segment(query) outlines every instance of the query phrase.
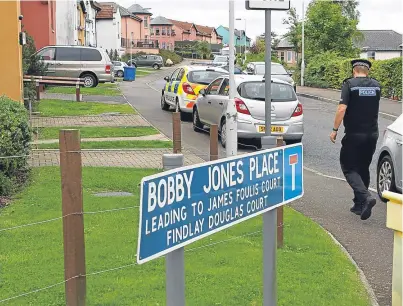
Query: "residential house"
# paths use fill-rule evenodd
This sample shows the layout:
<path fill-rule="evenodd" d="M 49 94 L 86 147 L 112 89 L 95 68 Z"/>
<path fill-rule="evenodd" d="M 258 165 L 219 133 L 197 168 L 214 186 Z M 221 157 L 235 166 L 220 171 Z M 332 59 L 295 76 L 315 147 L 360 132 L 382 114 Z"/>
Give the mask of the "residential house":
<path fill-rule="evenodd" d="M 85 27 L 86 25 L 85 17 L 87 13 L 87 9 L 83 0 L 77 0 L 77 21 L 76 25 L 77 37 L 77 45 L 81 45 L 82 46 L 86 45 L 85 39 L 86 37 Z"/>
<path fill-rule="evenodd" d="M 211 44 L 218 44 L 222 43 L 222 38 L 216 30 L 215 28 L 206 26 L 199 25 L 192 23 L 175 20 L 170 19 L 169 21 L 173 23 L 173 29 L 176 37 L 175 41 L 206 41 Z"/>
<path fill-rule="evenodd" d="M 149 53 L 158 53 L 158 42 L 153 40 L 147 40 L 141 39 L 142 27 L 143 19 L 136 16 L 131 13 L 125 8 L 113 2 L 103 2 L 98 4 L 101 8 L 96 17 L 97 23 L 97 42 L 99 47 L 106 49 L 115 49 L 121 54 L 132 52 L 138 52 L 143 51 Z"/>
<path fill-rule="evenodd" d="M 39 49 L 43 47 L 48 45 L 52 45 L 56 44 L 56 1 L 52 0 L 46 1 L 21 1 L 20 7 L 23 18 L 22 22 L 24 30 L 28 32 L 34 39 L 36 48 Z"/>
<path fill-rule="evenodd" d="M 245 31 L 235 29 L 234 34 L 234 42 L 237 49 L 241 49 L 241 47 L 245 47 L 245 41 L 246 43 L 247 48 L 250 48 L 251 38 L 247 37 Z M 222 38 L 222 42 L 224 45 L 228 45 L 230 36 L 229 33 L 229 28 L 221 25 L 216 29 L 216 31 Z"/>
<path fill-rule="evenodd" d="M 2 13 L 2 24 L 7 25 L 0 28 L 0 39 L 2 42 L 2 46 L 0 49 L 0 55 L 2 59 L 2 65 L 3 73 L 0 74 L 0 96 L 4 95 L 16 101 L 23 102 L 22 73 L 22 49 L 17 38 L 21 30 L 21 24 L 18 18 L 21 14 L 20 1 L 0 1 L 0 10 Z"/>
<path fill-rule="evenodd" d="M 127 9 L 130 13 L 139 18 L 143 20 L 141 28 L 140 37 L 140 38 L 146 40 L 150 38 L 150 25 L 152 13 L 148 11 L 148 9 L 143 8 L 141 5 L 137 4 L 133 4 Z"/>
<path fill-rule="evenodd" d="M 293 66 L 297 65 L 298 61 L 298 55 L 295 51 L 294 49 L 294 45 L 291 43 L 287 37 L 286 37 L 282 39 L 281 39 L 276 48 L 273 52 L 277 52 L 277 56 L 280 60 L 288 65 Z"/>
<path fill-rule="evenodd" d="M 361 49 L 361 53 L 360 57 L 363 58 L 378 60 L 382 60 L 394 58 L 402 56 L 402 34 L 396 32 L 392 30 L 360 30 L 363 36 L 363 40 L 359 40 L 354 44 Z"/>
<path fill-rule="evenodd" d="M 78 45 L 78 33 L 76 28 L 77 22 L 77 0 L 65 0 L 61 1 L 57 1 L 56 10 L 56 45 Z"/>
<path fill-rule="evenodd" d="M 174 25 L 171 21 L 162 16 L 158 16 L 150 21 L 150 37 L 154 39 L 158 40 L 159 47 L 162 49 L 167 49 L 173 51 L 175 46 L 176 34 L 173 29 Z"/>
<path fill-rule="evenodd" d="M 101 7 L 95 1 L 91 0 L 87 0 L 85 3 L 86 8 L 85 23 L 85 44 L 88 46 L 96 47 L 97 46 L 96 35 L 96 17 L 97 13 L 101 10 Z"/>

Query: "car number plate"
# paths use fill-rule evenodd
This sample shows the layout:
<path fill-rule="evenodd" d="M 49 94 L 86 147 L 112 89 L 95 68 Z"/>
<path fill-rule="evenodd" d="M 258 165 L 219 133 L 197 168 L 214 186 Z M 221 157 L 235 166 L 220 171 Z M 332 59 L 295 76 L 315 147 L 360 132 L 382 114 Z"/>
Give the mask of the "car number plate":
<path fill-rule="evenodd" d="M 276 133 L 283 133 L 284 131 L 284 127 L 280 126 L 271 126 L 271 132 Z M 265 126 L 261 125 L 259 126 L 258 127 L 258 132 L 260 133 L 264 133 L 265 131 Z"/>

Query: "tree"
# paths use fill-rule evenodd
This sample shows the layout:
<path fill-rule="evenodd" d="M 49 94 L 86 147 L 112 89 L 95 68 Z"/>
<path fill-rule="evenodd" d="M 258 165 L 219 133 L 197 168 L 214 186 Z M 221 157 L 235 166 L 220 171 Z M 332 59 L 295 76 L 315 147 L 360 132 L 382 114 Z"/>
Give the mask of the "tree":
<path fill-rule="evenodd" d="M 115 49 L 113 55 L 113 60 L 116 61 L 120 61 L 120 58 L 118 54 L 117 49 Z"/>
<path fill-rule="evenodd" d="M 331 2 L 333 2 L 336 3 L 341 6 L 344 17 L 345 16 L 353 20 L 359 20 L 360 14 L 357 8 L 359 4 L 359 1 L 357 0 L 335 0 Z"/>
<path fill-rule="evenodd" d="M 272 40 L 271 38 L 271 43 L 272 49 L 276 49 L 281 40 L 278 36 L 278 34 L 276 34 L 273 30 L 271 33 Z"/>
<path fill-rule="evenodd" d="M 293 6 L 287 13 L 288 17 L 284 19 L 283 20 L 283 24 L 288 25 L 288 31 L 285 35 L 284 37 L 288 39 L 290 43 L 294 46 L 294 50 L 297 54 L 301 53 L 302 45 L 302 28 L 301 21 L 299 21 L 299 17 L 297 13 L 295 8 Z"/>
<path fill-rule="evenodd" d="M 108 55 L 109 55 L 110 59 L 113 60 L 113 49 L 111 48 Z"/>
<path fill-rule="evenodd" d="M 258 39 L 252 44 L 252 48 L 251 46 L 250 51 L 253 54 L 258 54 L 264 52 L 265 52 L 265 44 L 264 40 Z"/>
<path fill-rule="evenodd" d="M 34 40 L 32 36 L 30 36 L 25 30 L 26 38 L 26 44 L 22 48 L 23 72 L 24 74 L 40 76 L 38 75 L 45 75 L 47 69 L 47 65 L 41 60 L 39 56 L 35 54 L 37 50 L 35 46 Z"/>
<path fill-rule="evenodd" d="M 328 51 L 332 51 L 337 54 L 343 57 L 354 57 L 358 55 L 359 51 L 354 45 L 353 43 L 360 35 L 357 29 L 358 20 L 354 19 L 351 19 L 343 14 L 343 8 L 337 3 L 326 1 L 314 1 L 308 6 L 305 34 L 306 47 L 305 50 L 307 61 L 314 56 Z"/>
<path fill-rule="evenodd" d="M 198 41 L 196 45 L 196 50 L 199 56 L 200 56 L 207 59 L 211 57 L 211 48 L 210 44 L 206 41 Z"/>

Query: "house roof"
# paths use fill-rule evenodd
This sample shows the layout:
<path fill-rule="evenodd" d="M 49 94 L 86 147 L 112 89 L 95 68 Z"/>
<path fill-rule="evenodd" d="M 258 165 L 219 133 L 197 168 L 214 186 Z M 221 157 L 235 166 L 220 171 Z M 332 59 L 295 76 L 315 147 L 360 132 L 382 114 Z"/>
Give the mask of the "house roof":
<path fill-rule="evenodd" d="M 367 51 L 400 51 L 401 49 L 400 47 L 402 43 L 402 34 L 396 32 L 392 30 L 359 30 L 363 35 L 364 40 L 355 42 L 355 45 L 360 48 L 368 47 Z"/>
<path fill-rule="evenodd" d="M 245 35 L 245 31 L 243 30 L 234 29 L 235 37 L 236 35 L 239 39 L 240 38 Z M 230 30 L 228 29 L 230 28 L 226 27 L 223 26 L 224 29 L 228 31 Z M 247 40 L 251 41 L 249 40 L 252 40 L 250 38 L 246 36 Z"/>
<path fill-rule="evenodd" d="M 100 4 L 98 2 L 91 0 L 90 3 L 91 7 L 98 11 L 102 10 L 101 9 Z"/>
<path fill-rule="evenodd" d="M 292 43 L 289 41 L 288 37 L 285 37 L 282 39 L 281 40 L 277 46 L 277 48 L 292 48 L 294 47 Z"/>
<path fill-rule="evenodd" d="M 143 14 L 152 15 L 152 13 L 148 11 L 149 10 L 143 8 L 141 5 L 137 4 L 132 4 L 128 9 L 131 13 L 136 15 L 137 14 Z"/>
<path fill-rule="evenodd" d="M 101 8 L 101 9 L 96 16 L 96 19 L 112 19 L 113 17 L 113 13 L 115 13 L 119 10 L 120 15 L 123 17 L 129 17 L 140 22 L 144 21 L 143 20 L 129 12 L 128 9 L 125 8 L 113 2 L 103 2 L 99 4 Z"/>
<path fill-rule="evenodd" d="M 166 18 L 162 16 L 158 16 L 154 18 L 153 18 L 150 23 L 150 25 L 173 25 L 173 23 Z"/>
<path fill-rule="evenodd" d="M 190 30 L 193 25 L 193 23 L 186 22 L 175 20 L 170 19 L 168 20 L 174 24 L 174 25 L 183 29 L 184 31 L 189 32 L 190 32 Z"/>

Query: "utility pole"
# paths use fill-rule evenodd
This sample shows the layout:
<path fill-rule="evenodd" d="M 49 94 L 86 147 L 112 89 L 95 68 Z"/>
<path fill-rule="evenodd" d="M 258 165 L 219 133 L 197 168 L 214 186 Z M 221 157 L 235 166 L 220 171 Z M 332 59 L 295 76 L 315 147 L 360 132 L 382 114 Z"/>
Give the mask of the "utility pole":
<path fill-rule="evenodd" d="M 237 155 L 238 138 L 237 135 L 237 112 L 235 104 L 235 81 L 234 77 L 235 57 L 234 49 L 235 47 L 235 30 L 235 9 L 234 0 L 229 0 L 229 100 L 227 105 L 227 109 L 225 122 L 222 126 L 221 133 L 221 137 L 225 137 L 226 151 L 226 156 L 228 157 Z"/>
<path fill-rule="evenodd" d="M 131 32 L 131 36 L 130 49 L 130 60 L 131 66 L 133 65 L 132 60 L 133 44 L 133 32 Z"/>
<path fill-rule="evenodd" d="M 304 35 L 305 31 L 305 22 L 304 1 L 302 1 L 302 52 L 301 71 L 301 86 L 304 86 L 304 82 L 305 64 L 305 51 L 304 53 L 305 45 L 305 39 Z"/>

